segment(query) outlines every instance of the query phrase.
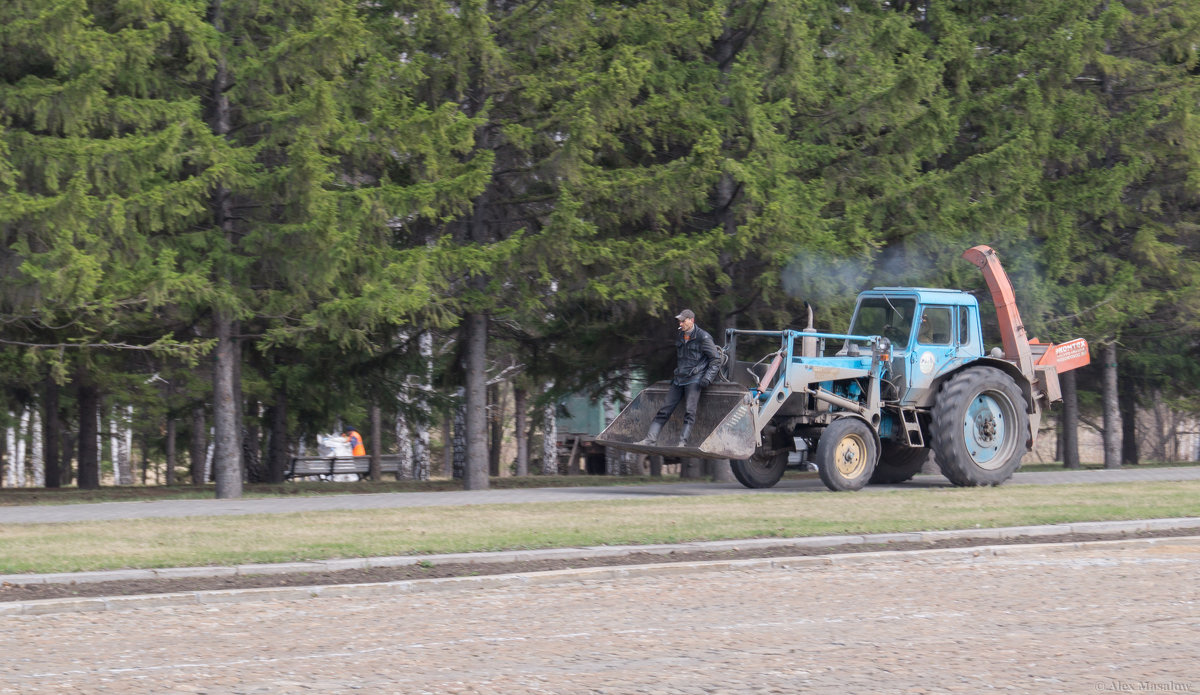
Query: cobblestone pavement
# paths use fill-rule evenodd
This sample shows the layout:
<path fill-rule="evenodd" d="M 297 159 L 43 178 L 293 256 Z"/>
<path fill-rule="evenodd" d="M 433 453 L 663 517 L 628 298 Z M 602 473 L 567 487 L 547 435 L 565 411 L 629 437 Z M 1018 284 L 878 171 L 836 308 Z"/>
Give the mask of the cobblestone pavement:
<path fill-rule="evenodd" d="M 444 591 L 370 598 L 330 598 L 0 618 L 0 693 L 450 693 L 647 693 L 657 695 L 704 693 L 980 693 L 1200 692 L 1200 541 L 1182 538 L 1149 545 L 1134 542 L 1034 547 L 999 555 L 939 552 L 862 554 L 831 562 L 742 570 L 719 565 L 712 571 L 673 576 L 669 571 L 606 580 L 476 584 L 468 590 L 448 582 Z"/>

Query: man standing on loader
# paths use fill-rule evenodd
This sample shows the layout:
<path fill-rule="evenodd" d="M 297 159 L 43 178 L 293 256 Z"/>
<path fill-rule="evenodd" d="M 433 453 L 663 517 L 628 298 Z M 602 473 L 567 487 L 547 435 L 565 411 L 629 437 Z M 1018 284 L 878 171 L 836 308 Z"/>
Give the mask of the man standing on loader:
<path fill-rule="evenodd" d="M 659 410 L 651 424 L 646 438 L 637 443 L 643 445 L 654 445 L 664 425 L 670 418 L 682 399 L 685 403 L 684 426 L 678 442 L 673 445 L 680 448 L 685 446 L 695 420 L 701 390 L 711 384 L 721 366 L 721 353 L 709 333 L 696 325 L 694 311 L 685 308 L 675 317 L 679 323 L 679 334 L 676 340 L 677 363 L 671 383 L 671 388 L 663 408 Z"/>

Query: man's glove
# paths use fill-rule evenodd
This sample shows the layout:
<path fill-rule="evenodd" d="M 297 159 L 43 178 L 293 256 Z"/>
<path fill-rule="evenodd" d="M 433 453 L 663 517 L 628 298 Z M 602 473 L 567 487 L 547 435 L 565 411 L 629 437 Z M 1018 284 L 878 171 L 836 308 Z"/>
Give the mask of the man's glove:
<path fill-rule="evenodd" d="M 702 388 L 706 388 L 712 384 L 711 380 L 706 378 L 702 378 L 699 383 Z"/>

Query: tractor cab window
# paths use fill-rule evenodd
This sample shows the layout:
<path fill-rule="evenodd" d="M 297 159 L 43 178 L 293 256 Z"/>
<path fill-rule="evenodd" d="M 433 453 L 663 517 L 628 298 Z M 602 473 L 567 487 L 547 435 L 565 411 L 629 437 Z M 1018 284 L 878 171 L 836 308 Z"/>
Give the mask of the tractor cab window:
<path fill-rule="evenodd" d="M 922 313 L 918 330 L 918 342 L 927 345 L 950 345 L 953 334 L 952 327 L 952 315 L 949 307 L 926 307 Z"/>
<path fill-rule="evenodd" d="M 904 298 L 866 297 L 861 300 L 851 324 L 850 333 L 856 335 L 880 335 L 888 338 L 895 348 L 902 350 L 907 348 L 912 328 L 912 324 L 916 309 L 916 299 Z"/>

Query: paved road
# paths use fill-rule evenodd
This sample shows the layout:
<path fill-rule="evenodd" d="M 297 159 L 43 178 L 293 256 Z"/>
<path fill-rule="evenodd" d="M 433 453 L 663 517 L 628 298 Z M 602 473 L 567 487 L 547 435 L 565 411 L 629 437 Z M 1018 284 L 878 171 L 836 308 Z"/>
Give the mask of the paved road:
<path fill-rule="evenodd" d="M 818 479 L 786 480 L 769 490 L 749 490 L 736 483 L 729 484 L 701 482 L 652 485 L 404 493 L 231 500 L 182 500 L 64 505 L 41 505 L 0 507 L 0 524 L 70 522 L 137 518 L 282 513 L 356 509 L 548 502 L 726 494 L 779 494 L 826 491 Z M 1093 470 L 1017 473 L 1009 484 L 1032 484 L 1037 485 L 1073 483 L 1200 480 L 1200 467 Z M 947 487 L 951 484 L 940 475 L 919 476 L 900 488 Z M 867 487 L 866 492 L 895 486 Z"/>
<path fill-rule="evenodd" d="M 428 592 L 367 597 L 145 608 L 131 611 L 0 618 L 0 693 L 240 694 L 337 693 L 624 694 L 679 695 L 705 693 L 974 693 L 1000 691 L 1025 693 L 1196 692 L 1200 684 L 1200 539 L 1010 549 L 1000 556 L 964 552 L 882 553 L 840 559 L 742 567 L 727 565 L 692 573 L 644 573 L 603 579 L 560 577 L 558 582 L 478 581 Z"/>

